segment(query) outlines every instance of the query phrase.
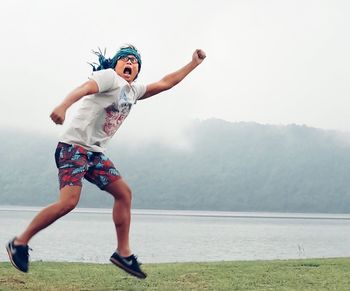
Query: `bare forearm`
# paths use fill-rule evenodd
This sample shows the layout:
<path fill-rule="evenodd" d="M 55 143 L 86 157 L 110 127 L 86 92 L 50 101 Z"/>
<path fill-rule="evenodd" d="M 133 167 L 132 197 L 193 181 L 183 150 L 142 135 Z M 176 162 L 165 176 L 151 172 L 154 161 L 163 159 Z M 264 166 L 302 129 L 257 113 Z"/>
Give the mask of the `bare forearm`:
<path fill-rule="evenodd" d="M 65 119 L 65 115 L 68 108 L 83 97 L 87 95 L 93 94 L 98 92 L 98 87 L 96 82 L 91 80 L 90 80 L 75 89 L 65 97 L 61 104 L 56 107 L 53 111 L 50 116 L 53 121 L 57 124 L 63 124 L 63 123 Z"/>
<path fill-rule="evenodd" d="M 174 86 L 180 82 L 193 70 L 198 66 L 198 63 L 192 61 L 180 69 L 163 77 L 162 81 L 167 84 L 169 88 L 173 87 Z"/>
<path fill-rule="evenodd" d="M 196 49 L 192 56 L 192 60 L 186 65 L 180 69 L 163 77 L 160 81 L 147 85 L 146 92 L 139 100 L 145 99 L 160 93 L 171 88 L 176 85 L 180 82 L 205 59 L 206 56 L 204 50 Z"/>
<path fill-rule="evenodd" d="M 73 104 L 78 101 L 83 97 L 89 94 L 86 86 L 82 85 L 81 85 L 68 94 L 63 100 L 60 105 L 61 106 L 66 110 Z"/>

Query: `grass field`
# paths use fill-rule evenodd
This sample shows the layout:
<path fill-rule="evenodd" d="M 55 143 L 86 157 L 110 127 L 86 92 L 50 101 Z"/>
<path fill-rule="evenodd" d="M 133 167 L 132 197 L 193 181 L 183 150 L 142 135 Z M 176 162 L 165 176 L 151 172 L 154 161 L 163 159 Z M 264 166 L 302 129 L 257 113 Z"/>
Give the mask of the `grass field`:
<path fill-rule="evenodd" d="M 337 259 L 318 259 L 269 261 L 228 262 L 198 263 L 145 264 L 142 268 L 149 274 L 146 280 L 137 279 L 126 274 L 111 264 L 64 263 L 48 262 L 32 262 L 29 273 L 25 274 L 18 271 L 8 263 L 0 263 L 0 290 L 4 291 L 23 290 L 113 290 L 214 290 L 304 290 L 333 290 L 342 291 L 350 290 L 350 258 L 341 258 Z"/>

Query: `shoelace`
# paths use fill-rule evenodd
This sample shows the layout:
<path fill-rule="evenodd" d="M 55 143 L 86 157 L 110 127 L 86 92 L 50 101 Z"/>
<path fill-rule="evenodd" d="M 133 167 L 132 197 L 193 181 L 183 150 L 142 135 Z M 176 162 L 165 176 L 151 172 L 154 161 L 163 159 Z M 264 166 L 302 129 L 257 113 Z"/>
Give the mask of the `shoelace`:
<path fill-rule="evenodd" d="M 138 256 L 136 255 L 134 255 L 136 261 L 139 265 L 143 265 L 141 264 L 143 263 L 138 260 Z"/>
<path fill-rule="evenodd" d="M 30 256 L 29 251 L 31 251 L 32 253 L 33 249 L 28 246 L 27 257 L 28 255 L 28 262 L 30 260 Z"/>

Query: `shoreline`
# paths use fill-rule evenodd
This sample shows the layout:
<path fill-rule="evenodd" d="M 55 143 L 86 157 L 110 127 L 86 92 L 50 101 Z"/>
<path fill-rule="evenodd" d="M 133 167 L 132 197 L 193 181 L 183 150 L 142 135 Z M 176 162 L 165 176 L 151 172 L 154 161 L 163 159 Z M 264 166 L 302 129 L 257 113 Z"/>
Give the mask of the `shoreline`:
<path fill-rule="evenodd" d="M 192 217 L 205 217 L 228 218 L 250 218 L 273 219 L 304 219 L 327 220 L 350 220 L 350 214 L 344 213 L 312 213 L 266 212 L 250 212 L 228 211 L 194 210 L 170 210 L 148 209 L 131 209 L 132 215 L 149 216 L 169 216 Z M 0 211 L 9 212 L 38 212 L 44 207 L 36 206 L 24 206 L 2 205 L 0 207 Z M 97 214 L 106 214 L 110 215 L 112 213 L 111 209 L 101 208 L 94 208 L 78 207 L 70 213 Z"/>

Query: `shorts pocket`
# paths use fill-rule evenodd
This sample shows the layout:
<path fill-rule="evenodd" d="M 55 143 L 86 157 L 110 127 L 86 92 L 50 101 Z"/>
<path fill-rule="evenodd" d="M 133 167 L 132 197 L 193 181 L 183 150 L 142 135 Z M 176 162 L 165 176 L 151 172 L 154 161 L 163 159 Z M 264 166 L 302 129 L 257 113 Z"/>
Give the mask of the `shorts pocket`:
<path fill-rule="evenodd" d="M 57 147 L 55 153 L 55 159 L 56 167 L 59 168 L 59 160 L 61 153 L 61 152 L 63 148 L 58 146 Z"/>

